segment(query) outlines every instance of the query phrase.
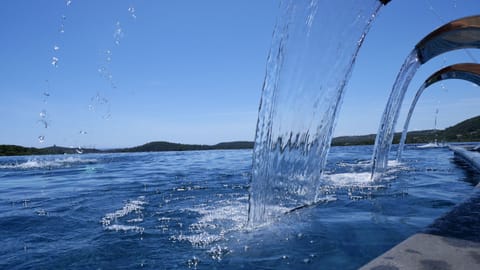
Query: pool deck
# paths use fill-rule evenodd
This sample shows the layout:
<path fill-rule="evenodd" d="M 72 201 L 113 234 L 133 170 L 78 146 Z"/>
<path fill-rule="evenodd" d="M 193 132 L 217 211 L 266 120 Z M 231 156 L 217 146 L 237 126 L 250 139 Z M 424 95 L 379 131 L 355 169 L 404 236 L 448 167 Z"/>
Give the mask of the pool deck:
<path fill-rule="evenodd" d="M 371 261 L 360 269 L 365 270 L 369 269 L 374 270 L 419 269 L 480 269 L 480 182 L 475 188 L 472 196 L 460 204 L 454 207 L 454 209 L 438 219 L 421 233 L 413 235 L 383 254 Z M 475 169 L 480 171 L 480 152 L 469 151 L 469 148 L 449 146 L 456 156 L 462 159 Z"/>

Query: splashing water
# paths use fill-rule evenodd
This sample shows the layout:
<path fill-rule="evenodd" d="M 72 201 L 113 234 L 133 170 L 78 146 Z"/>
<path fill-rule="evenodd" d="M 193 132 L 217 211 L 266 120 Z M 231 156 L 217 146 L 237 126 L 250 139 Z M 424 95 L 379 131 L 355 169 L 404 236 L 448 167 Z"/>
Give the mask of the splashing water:
<path fill-rule="evenodd" d="M 134 19 L 135 19 L 137 18 L 135 12 L 135 8 L 132 6 L 128 8 L 128 12 L 129 12 L 131 17 Z"/>
<path fill-rule="evenodd" d="M 281 14 L 274 30 L 272 45 L 268 58 L 257 125 L 250 192 L 248 222 L 249 226 L 256 226 L 273 220 L 288 209 L 292 209 L 317 202 L 317 193 L 330 144 L 336 118 L 341 102 L 344 88 L 351 72 L 357 53 L 376 14 L 381 5 L 379 1 L 344 1 L 340 4 L 334 1 L 301 1 L 285 0 L 280 3 Z"/>
<path fill-rule="evenodd" d="M 59 59 L 56 57 L 52 57 L 51 63 L 54 67 L 58 67 L 58 63 Z"/>
<path fill-rule="evenodd" d="M 112 58 L 111 59 L 112 55 L 112 52 L 110 50 L 106 50 L 105 52 L 106 58 L 105 60 L 108 62 L 110 62 Z"/>
<path fill-rule="evenodd" d="M 47 112 L 46 114 L 46 110 L 42 110 L 39 114 L 40 118 L 42 118 L 42 119 L 46 118 Z"/>
<path fill-rule="evenodd" d="M 122 31 L 121 25 L 119 21 L 117 21 L 115 25 L 116 27 L 113 35 L 115 42 L 116 45 L 118 45 L 120 44 L 120 40 L 122 39 L 124 34 L 123 33 L 123 29 Z"/>
<path fill-rule="evenodd" d="M 65 25 L 64 20 L 65 22 L 67 17 L 64 15 L 62 15 L 61 18 L 61 23 L 59 28 L 59 32 L 60 34 L 64 34 L 65 32 Z"/>

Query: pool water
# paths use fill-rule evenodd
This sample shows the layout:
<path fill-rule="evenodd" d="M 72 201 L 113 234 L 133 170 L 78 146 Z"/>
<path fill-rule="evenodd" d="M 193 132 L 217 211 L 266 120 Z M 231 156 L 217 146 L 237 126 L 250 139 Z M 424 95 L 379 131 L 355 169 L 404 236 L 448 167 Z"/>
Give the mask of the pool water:
<path fill-rule="evenodd" d="M 0 234 L 2 238 L 0 249 L 0 269 L 102 269 L 125 268 L 164 269 L 356 269 L 409 236 L 424 229 L 474 192 L 473 187 L 480 178 L 476 173 L 465 169 L 463 164 L 455 160 L 448 148 L 420 149 L 410 146 L 405 150 L 403 162 L 392 162 L 388 171 L 380 181 L 374 183 L 369 180 L 371 146 L 333 147 L 329 155 L 325 182 L 320 191 L 320 203 L 279 217 L 276 221 L 257 228 L 245 228 L 248 206 L 248 185 L 251 174 L 252 152 L 248 150 L 173 152 L 150 153 L 9 157 L 0 157 Z"/>

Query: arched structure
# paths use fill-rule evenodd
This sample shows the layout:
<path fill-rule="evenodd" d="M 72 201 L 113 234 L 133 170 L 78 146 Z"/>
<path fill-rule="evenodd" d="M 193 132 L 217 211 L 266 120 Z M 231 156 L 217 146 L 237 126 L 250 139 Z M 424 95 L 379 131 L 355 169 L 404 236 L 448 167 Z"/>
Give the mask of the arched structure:
<path fill-rule="evenodd" d="M 443 80 L 452 79 L 457 79 L 469 81 L 475 84 L 480 86 L 480 64 L 472 63 L 462 63 L 449 66 L 442 69 L 429 76 L 418 90 L 415 96 L 409 109 L 407 117 L 405 121 L 403 129 L 402 134 L 397 152 L 397 160 L 400 160 L 403 150 L 406 139 L 407 134 L 410 121 L 417 103 L 420 97 L 426 89 L 431 85 Z"/>
<path fill-rule="evenodd" d="M 403 100 L 411 80 L 420 66 L 436 56 L 449 51 L 468 48 L 480 48 L 480 15 L 476 15 L 455 20 L 448 23 L 433 31 L 418 43 L 403 65 L 395 82 L 384 112 L 377 135 L 372 160 L 372 179 L 377 172 L 382 172 L 387 168 L 388 156 L 393 139 L 395 127 Z"/>

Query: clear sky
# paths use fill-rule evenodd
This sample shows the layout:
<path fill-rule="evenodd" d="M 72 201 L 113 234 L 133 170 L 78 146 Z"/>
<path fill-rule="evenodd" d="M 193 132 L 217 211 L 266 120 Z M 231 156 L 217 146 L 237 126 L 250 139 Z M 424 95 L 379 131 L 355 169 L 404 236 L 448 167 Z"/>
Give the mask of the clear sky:
<path fill-rule="evenodd" d="M 165 140 L 174 142 L 212 144 L 224 141 L 241 140 L 253 140 L 266 60 L 278 9 L 278 0 L 242 0 L 236 1 L 214 0 L 178 0 L 172 1 L 120 0 L 103 1 L 85 0 L 59 1 L 9 0 L 2 2 L 0 32 L 2 39 L 0 46 L 0 112 L 2 124 L 0 144 L 15 144 L 40 147 L 52 145 L 92 147 L 119 147 L 139 145 L 151 141 Z M 480 13 L 480 4 L 475 0 L 394 0 L 381 10 L 362 47 L 347 90 L 336 130 L 336 135 L 375 133 L 395 78 L 406 56 L 423 36 L 449 20 Z M 410 126 L 414 129 L 433 128 L 435 109 L 439 108 L 438 127 L 442 128 L 479 113 L 478 106 L 480 99 L 479 89 L 466 82 L 450 81 L 440 85 L 432 86 L 420 101 Z M 462 51 L 447 54 L 421 67 L 406 98 L 407 109 L 416 89 L 424 79 L 442 66 L 459 62 L 473 62 L 472 58 Z M 476 61 L 480 56 L 475 49 L 469 52 Z M 44 136 L 43 144 L 39 140 L 39 136 Z"/>

